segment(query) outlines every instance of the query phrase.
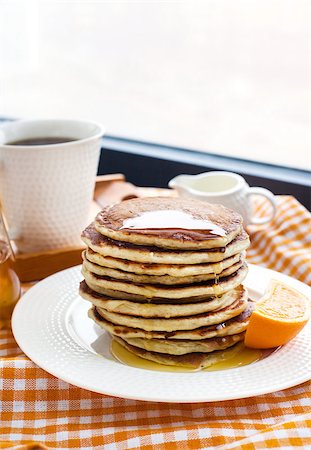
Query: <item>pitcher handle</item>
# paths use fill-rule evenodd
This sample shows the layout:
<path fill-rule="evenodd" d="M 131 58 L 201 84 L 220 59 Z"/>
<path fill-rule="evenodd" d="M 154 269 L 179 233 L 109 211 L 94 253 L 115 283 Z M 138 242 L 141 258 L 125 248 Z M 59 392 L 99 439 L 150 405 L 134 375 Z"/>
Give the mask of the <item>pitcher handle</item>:
<path fill-rule="evenodd" d="M 250 224 L 254 224 L 259 225 L 265 224 L 271 221 L 275 217 L 277 210 L 277 206 L 274 194 L 272 192 L 267 189 L 259 187 L 250 187 L 247 193 L 248 198 L 249 197 L 253 195 L 257 195 L 265 197 L 269 202 L 272 207 L 271 215 L 261 218 L 252 217 L 250 220 Z"/>

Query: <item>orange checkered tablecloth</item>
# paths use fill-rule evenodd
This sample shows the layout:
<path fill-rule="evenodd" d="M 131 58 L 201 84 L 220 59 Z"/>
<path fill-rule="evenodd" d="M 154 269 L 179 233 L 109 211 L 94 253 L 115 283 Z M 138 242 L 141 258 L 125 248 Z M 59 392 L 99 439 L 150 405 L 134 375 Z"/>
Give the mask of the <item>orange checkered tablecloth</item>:
<path fill-rule="evenodd" d="M 247 399 L 195 404 L 171 404 L 143 402 L 100 395 L 75 387 L 50 375 L 38 367 L 24 355 L 18 347 L 10 331 L 2 330 L 0 336 L 0 448 L 23 449 L 27 448 L 72 449 L 160 449 L 195 449 L 210 448 L 225 449 L 302 448 L 311 448 L 311 382 L 282 391 Z M 291 196 L 277 196 L 278 214 L 269 226 L 250 226 L 248 230 L 252 243 L 248 256 L 249 262 L 271 268 L 292 276 L 311 285 L 311 214 Z M 268 205 L 264 202 L 256 206 L 257 214 L 264 216 Z"/>

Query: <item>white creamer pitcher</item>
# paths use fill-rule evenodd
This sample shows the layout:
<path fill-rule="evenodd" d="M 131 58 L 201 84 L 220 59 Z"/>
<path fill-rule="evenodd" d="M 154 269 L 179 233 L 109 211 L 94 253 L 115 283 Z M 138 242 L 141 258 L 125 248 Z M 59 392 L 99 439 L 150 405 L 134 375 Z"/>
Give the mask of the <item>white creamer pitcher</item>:
<path fill-rule="evenodd" d="M 220 171 L 212 171 L 195 175 L 180 175 L 170 180 L 169 187 L 177 190 L 180 196 L 190 197 L 211 203 L 218 203 L 238 212 L 242 215 L 245 225 L 252 224 L 265 224 L 271 221 L 274 217 L 276 213 L 276 203 L 275 198 L 272 192 L 264 188 L 258 187 L 249 187 L 244 178 L 236 173 Z M 253 217 L 252 204 L 250 197 L 253 195 L 259 195 L 265 197 L 271 204 L 271 213 L 268 217 L 259 218 Z"/>

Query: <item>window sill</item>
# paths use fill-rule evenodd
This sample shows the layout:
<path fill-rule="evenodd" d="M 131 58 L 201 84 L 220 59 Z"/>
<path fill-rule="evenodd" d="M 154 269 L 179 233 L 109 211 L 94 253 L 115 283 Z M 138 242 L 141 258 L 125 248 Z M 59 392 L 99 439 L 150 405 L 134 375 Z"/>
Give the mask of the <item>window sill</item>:
<path fill-rule="evenodd" d="M 242 175 L 251 186 L 261 186 L 269 189 L 276 194 L 292 195 L 304 205 L 307 209 L 311 209 L 311 197 L 310 193 L 311 181 L 310 172 L 302 170 L 234 158 L 196 151 L 110 136 L 104 136 L 103 141 L 102 152 L 98 174 L 121 172 L 125 175 L 127 180 L 137 185 L 146 186 L 167 187 L 168 181 L 175 176 L 182 173 L 194 174 L 212 170 L 220 170 L 236 172 Z"/>

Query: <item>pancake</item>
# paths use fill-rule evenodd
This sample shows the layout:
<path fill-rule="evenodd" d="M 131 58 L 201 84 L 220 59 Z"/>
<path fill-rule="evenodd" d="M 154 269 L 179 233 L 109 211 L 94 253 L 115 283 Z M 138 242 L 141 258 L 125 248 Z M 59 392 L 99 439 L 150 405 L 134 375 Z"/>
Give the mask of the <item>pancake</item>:
<path fill-rule="evenodd" d="M 253 307 L 253 302 L 249 301 L 247 290 L 241 285 L 248 271 L 244 253 L 249 244 L 249 237 L 242 227 L 242 219 L 239 214 L 220 205 L 214 205 L 192 199 L 163 197 L 133 199 L 107 207 L 96 216 L 95 221 L 82 232 L 82 239 L 88 247 L 83 253 L 82 273 L 85 279 L 80 285 L 80 295 L 93 304 L 87 315 L 104 330 L 108 331 L 119 344 L 137 356 L 163 364 L 197 369 L 207 367 L 225 358 L 228 354 L 233 355 L 242 348 L 245 333 Z"/>
<path fill-rule="evenodd" d="M 160 339 L 125 338 L 122 339 L 130 345 L 141 348 L 148 351 L 168 354 L 173 355 L 182 355 L 197 352 L 207 353 L 219 350 L 223 350 L 243 340 L 244 340 L 245 333 L 238 334 L 224 337 L 217 337 L 199 340 L 179 340 L 179 341 Z"/>
<path fill-rule="evenodd" d="M 195 369 L 204 369 L 232 356 L 239 352 L 244 347 L 243 343 L 238 343 L 228 349 L 206 353 L 195 352 L 183 355 L 171 355 L 163 353 L 151 352 L 131 345 L 119 337 L 114 337 L 114 339 L 130 352 L 145 359 L 147 359 L 158 363 L 172 366 L 176 366 Z"/>
<path fill-rule="evenodd" d="M 212 298 L 210 300 L 201 302 L 186 304 L 164 304 L 142 303 L 138 303 L 131 301 L 114 299 L 106 297 L 91 290 L 83 280 L 80 285 L 80 294 L 84 299 L 89 301 L 94 305 L 98 307 L 103 308 L 108 311 L 123 314 L 144 317 L 163 317 L 165 318 L 186 316 L 199 314 L 217 309 L 220 309 L 231 304 L 235 300 L 239 298 L 247 298 L 247 291 L 241 285 L 220 297 Z"/>
<path fill-rule="evenodd" d="M 171 250 L 154 246 L 136 245 L 131 243 L 118 241 L 102 235 L 96 231 L 93 223 L 83 231 L 81 237 L 85 244 L 95 252 L 105 256 L 138 262 L 146 263 L 175 264 L 197 264 L 224 261 L 223 260 L 244 250 L 249 247 L 249 237 L 244 230 L 239 234 L 225 247 L 214 248 L 205 250 L 200 249 L 196 251 L 186 250 Z"/>
<path fill-rule="evenodd" d="M 158 304 L 174 304 L 178 305 L 183 304 L 188 304 L 207 301 L 220 296 L 212 295 L 207 295 L 181 298 L 173 299 L 156 297 L 150 298 L 146 298 L 145 296 L 114 290 L 101 288 L 101 293 L 97 292 L 97 294 L 112 298 L 113 299 L 120 299 L 132 301 L 145 304 L 147 303 Z M 89 283 L 89 287 L 95 292 L 96 286 L 92 287 L 92 283 Z"/>
<path fill-rule="evenodd" d="M 245 258 L 245 252 L 239 253 L 236 254 L 219 262 L 214 263 L 194 264 L 186 265 L 188 264 L 164 264 L 142 263 L 105 256 L 95 252 L 90 247 L 84 252 L 88 261 L 89 261 L 104 267 L 107 267 L 141 275 L 145 275 L 160 276 L 169 275 L 173 277 L 182 277 L 206 274 L 218 274 L 234 264 Z"/>
<path fill-rule="evenodd" d="M 237 316 L 225 321 L 220 324 L 216 324 L 208 326 L 204 326 L 193 330 L 182 330 L 170 332 L 160 331 L 147 331 L 139 328 L 135 328 L 121 325 L 117 325 L 104 319 L 97 311 L 96 307 L 91 308 L 88 313 L 88 315 L 97 325 L 111 334 L 123 338 L 134 338 L 157 339 L 165 339 L 176 340 L 180 339 L 193 340 L 200 340 L 206 338 L 211 338 L 217 336 L 225 336 L 238 334 L 246 330 L 249 320 L 249 318 L 254 308 L 254 302 L 248 301 L 248 307 L 244 311 Z"/>
<path fill-rule="evenodd" d="M 212 280 L 199 283 L 173 286 L 142 284 L 137 284 L 100 276 L 93 273 L 86 269 L 84 265 L 82 267 L 82 273 L 89 287 L 99 293 L 106 294 L 107 288 L 110 292 L 117 291 L 143 296 L 147 299 L 158 298 L 178 299 L 190 297 L 201 296 L 223 295 L 226 292 L 236 287 L 243 282 L 247 274 L 247 265 L 243 264 L 235 273 L 223 278 L 219 278 L 217 284 Z"/>
<path fill-rule="evenodd" d="M 100 276 L 137 283 L 175 285 L 196 283 L 209 280 L 214 280 L 216 275 L 214 273 L 181 277 L 173 277 L 169 275 L 157 276 L 136 274 L 115 269 L 107 268 L 91 262 L 86 258 L 86 252 L 83 252 L 83 265 L 88 271 Z M 225 269 L 217 276 L 221 277 L 226 277 L 236 272 L 243 264 L 244 262 L 241 258 L 240 261 Z"/>
<path fill-rule="evenodd" d="M 108 311 L 103 308 L 96 307 L 97 312 L 106 320 L 117 325 L 123 325 L 134 328 L 139 328 L 148 331 L 163 331 L 192 330 L 201 327 L 215 324 L 219 324 L 229 319 L 238 315 L 247 308 L 247 301 L 245 298 L 241 298 L 236 300 L 230 305 L 218 310 L 190 316 L 169 318 L 144 318 L 137 316 L 131 316 Z"/>
<path fill-rule="evenodd" d="M 222 206 L 191 199 L 164 197 L 154 197 L 152 198 L 135 198 L 105 208 L 96 216 L 95 227 L 101 234 L 115 240 L 141 245 L 155 245 L 159 247 L 175 249 L 205 249 L 225 246 L 242 231 L 242 217 L 237 213 Z"/>

